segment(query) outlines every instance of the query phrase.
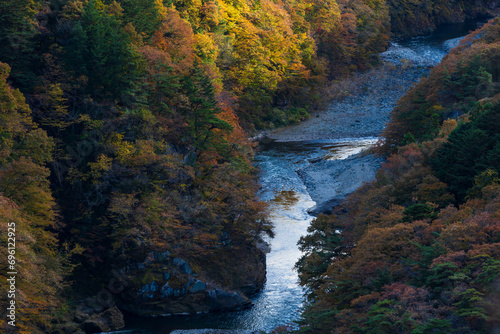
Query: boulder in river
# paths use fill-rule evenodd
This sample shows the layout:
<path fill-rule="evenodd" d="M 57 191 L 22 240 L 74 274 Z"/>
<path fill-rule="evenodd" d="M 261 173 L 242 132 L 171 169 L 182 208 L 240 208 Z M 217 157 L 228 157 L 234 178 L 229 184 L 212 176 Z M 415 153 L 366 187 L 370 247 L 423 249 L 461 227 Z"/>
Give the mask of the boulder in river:
<path fill-rule="evenodd" d="M 325 160 L 311 165 L 297 172 L 302 179 L 311 197 L 317 204 L 309 210 L 310 214 L 316 215 L 320 213 L 331 213 L 332 208 L 341 202 L 341 200 L 361 186 L 362 184 L 373 180 L 377 171 L 381 164 L 382 159 L 372 155 L 364 155 L 356 154 L 346 159 L 340 160 Z"/>

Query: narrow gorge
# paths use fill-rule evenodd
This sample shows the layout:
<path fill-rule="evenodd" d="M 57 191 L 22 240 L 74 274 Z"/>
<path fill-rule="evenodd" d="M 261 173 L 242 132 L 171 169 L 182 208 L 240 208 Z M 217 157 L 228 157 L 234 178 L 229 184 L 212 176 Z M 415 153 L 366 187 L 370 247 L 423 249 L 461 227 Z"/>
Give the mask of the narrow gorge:
<path fill-rule="evenodd" d="M 444 26 L 432 34 L 403 40 L 393 41 L 387 51 L 382 53 L 383 65 L 364 73 L 355 75 L 331 88 L 338 90 L 340 97 L 331 103 L 327 110 L 317 113 L 301 124 L 261 134 L 255 164 L 261 170 L 259 178 L 261 188 L 259 197 L 270 205 L 270 218 L 275 226 L 275 239 L 269 239 L 270 251 L 267 256 L 267 280 L 263 290 L 253 298 L 253 306 L 248 309 L 226 313 L 204 314 L 193 316 L 157 317 L 149 319 L 130 317 L 125 332 L 130 333 L 159 334 L 171 330 L 183 329 L 187 333 L 197 333 L 189 329 L 217 328 L 247 331 L 271 331 L 280 326 L 295 327 L 294 321 L 299 320 L 304 300 L 304 289 L 298 285 L 297 273 L 294 267 L 301 254 L 297 246 L 300 237 L 306 235 L 308 226 L 317 214 L 330 211 L 333 206 L 364 183 L 373 179 L 383 159 L 369 153 L 369 149 L 375 145 L 389 119 L 389 114 L 399 99 L 452 49 L 469 32 L 480 26 L 475 20 L 464 23 Z"/>

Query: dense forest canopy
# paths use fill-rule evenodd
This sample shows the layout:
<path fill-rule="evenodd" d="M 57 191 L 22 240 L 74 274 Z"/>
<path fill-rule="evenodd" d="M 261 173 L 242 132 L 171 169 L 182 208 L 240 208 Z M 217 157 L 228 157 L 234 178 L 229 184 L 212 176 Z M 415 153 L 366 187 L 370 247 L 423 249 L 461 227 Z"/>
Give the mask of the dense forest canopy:
<path fill-rule="evenodd" d="M 469 1 L 457 1 L 311 0 L 188 0 L 0 0 L 0 211 L 2 244 L 7 242 L 7 222 L 17 223 L 18 298 L 18 328 L 26 334 L 76 330 L 74 311 L 79 301 L 96 295 L 119 272 L 130 280 L 126 290 L 112 296 L 122 307 L 131 309 L 151 298 L 151 306 L 160 298 L 155 283 L 171 287 L 163 294 L 184 294 L 183 286 L 201 294 L 209 284 L 245 293 L 255 292 L 262 283 L 262 251 L 258 248 L 263 233 L 272 233 L 264 204 L 256 198 L 256 172 L 252 164 L 253 146 L 246 138 L 255 130 L 299 122 L 325 101 L 321 89 L 327 82 L 379 64 L 378 53 L 386 48 L 390 35 L 410 35 L 424 33 L 441 24 L 489 14 L 494 0 L 471 5 Z M 476 198 L 497 181 L 498 144 L 491 142 L 480 149 L 489 154 L 464 179 L 445 185 L 457 173 L 447 152 L 480 131 L 482 136 L 497 136 L 496 130 L 485 126 L 497 110 L 493 103 L 476 105 L 473 123 L 459 127 L 450 140 L 417 174 L 430 174 L 421 188 L 423 206 L 403 209 L 409 202 L 399 202 L 390 207 L 393 215 L 411 218 L 413 214 L 439 215 L 438 208 L 468 196 L 471 185 Z M 449 88 L 446 99 L 467 113 L 471 86 L 496 82 L 498 73 L 468 58 L 449 66 L 439 85 Z M 412 135 L 417 141 L 439 133 L 434 114 L 445 110 L 423 106 L 424 114 L 411 116 L 422 120 Z M 403 123 L 399 129 L 391 129 L 387 146 L 400 141 L 408 132 Z M 486 282 L 456 300 L 469 304 L 468 296 L 485 293 Z M 480 200 L 472 200 L 470 206 L 495 218 Z M 496 54 L 486 47 L 478 56 L 483 64 Z M 415 144 L 407 149 L 410 155 L 427 156 Z M 387 274 L 393 281 L 391 267 L 381 273 L 381 289 Z M 426 258 L 421 267 L 429 272 L 432 258 Z M 494 33 L 479 40 L 494 45 Z M 471 72 L 472 77 L 460 77 L 462 67 Z M 487 259 L 491 272 L 497 269 L 495 260 Z M 1 270 L 1 286 L 6 288 L 5 270 Z M 4 316 L 0 320 L 2 330 L 9 328 Z M 471 50 L 480 43 L 473 38 Z M 5 248 L 1 248 L 3 258 L 8 257 Z M 336 245 L 338 236 L 327 242 Z M 432 167 L 442 171 L 433 176 Z"/>

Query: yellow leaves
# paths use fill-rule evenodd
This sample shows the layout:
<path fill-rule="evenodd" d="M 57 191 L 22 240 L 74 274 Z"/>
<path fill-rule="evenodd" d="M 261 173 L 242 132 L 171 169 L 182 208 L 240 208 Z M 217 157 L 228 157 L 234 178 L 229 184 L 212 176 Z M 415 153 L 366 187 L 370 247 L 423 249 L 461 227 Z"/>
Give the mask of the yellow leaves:
<path fill-rule="evenodd" d="M 61 13 L 61 16 L 65 19 L 70 21 L 77 20 L 80 18 L 82 13 L 84 9 L 87 5 L 88 4 L 88 0 L 69 0 L 64 6 Z"/>
<path fill-rule="evenodd" d="M 256 13 L 255 20 L 254 24 L 258 27 L 263 30 L 271 30 L 278 31 L 281 35 L 286 36 L 290 36 L 293 34 L 291 20 L 290 16 L 286 10 L 284 9 L 282 5 L 279 5 L 268 0 L 262 0 L 261 3 L 261 8 Z"/>
<path fill-rule="evenodd" d="M 309 62 L 316 52 L 316 44 L 314 40 L 315 39 L 310 38 L 306 33 L 301 33 L 297 34 L 297 44 L 299 47 L 301 54 L 302 61 Z"/>
<path fill-rule="evenodd" d="M 147 140 L 137 140 L 134 142 L 123 140 L 124 134 L 114 133 L 110 136 L 109 143 L 115 157 L 115 161 L 132 168 L 139 168 L 134 172 L 140 173 L 143 167 L 153 164 L 161 164 L 164 166 L 172 166 L 175 162 L 173 156 L 169 154 L 165 154 L 165 149 L 169 146 L 163 142 Z M 99 156 L 97 163 L 88 164 L 92 168 L 96 168 L 96 171 L 102 171 L 109 170 L 111 158 Z M 159 151 L 164 153 L 160 154 L 155 153 Z"/>
<path fill-rule="evenodd" d="M 104 174 L 110 170 L 112 166 L 112 158 L 108 157 L 102 154 L 97 158 L 96 162 L 90 162 L 87 164 L 90 170 L 89 172 L 85 173 L 82 172 L 76 168 L 73 167 L 69 169 L 68 176 L 67 178 L 70 183 L 83 182 L 91 180 L 93 184 L 99 184 Z"/>
<path fill-rule="evenodd" d="M 123 140 L 124 134 L 114 133 L 111 137 L 110 141 L 114 150 L 115 155 L 116 153 L 116 159 L 120 162 L 125 162 L 127 158 L 131 155 L 134 149 L 134 144 L 130 142 L 126 141 Z"/>
<path fill-rule="evenodd" d="M 120 4 L 116 1 L 113 1 L 112 3 L 107 6 L 106 11 L 110 14 L 119 17 L 123 16 L 123 9 Z"/>
<path fill-rule="evenodd" d="M 68 243 L 64 243 L 62 248 L 70 254 L 73 255 L 82 255 L 85 250 L 80 244 L 76 244 L 72 247 L 70 247 Z"/>
<path fill-rule="evenodd" d="M 57 301 L 54 297 L 60 280 L 60 268 L 55 252 L 55 237 L 47 230 L 53 226 L 55 218 L 54 203 L 50 190 L 48 178 L 51 172 L 41 164 L 51 160 L 53 142 L 42 129 L 37 129 L 31 118 L 31 112 L 20 92 L 11 88 L 6 81 L 11 68 L 7 65 L 0 62 L 0 195 L 0 240 L 3 245 L 7 245 L 8 232 L 16 232 L 16 270 L 19 274 L 16 286 L 17 328 L 26 333 L 31 332 L 37 322 L 48 321 L 43 313 L 46 308 L 57 309 Z M 7 247 L 1 247 L 0 256 L 7 260 Z M 2 288 L 5 292 L 6 279 L 4 274 L 0 274 Z M 7 230 L 7 226 L 13 222 L 15 230 Z M 5 294 L 0 300 L 5 301 L 7 296 Z"/>
<path fill-rule="evenodd" d="M 58 82 L 41 88 L 42 93 L 41 98 L 42 106 L 39 111 L 41 120 L 40 124 L 57 129 L 62 130 L 71 125 L 71 121 L 68 118 L 68 114 L 67 98 L 65 98 L 63 90 Z"/>
<path fill-rule="evenodd" d="M 194 35 L 196 44 L 195 43 L 195 48 L 197 56 L 201 58 L 203 62 L 208 63 L 215 63 L 219 52 L 217 45 L 215 45 L 214 41 L 210 35 L 202 33 Z"/>
<path fill-rule="evenodd" d="M 457 126 L 458 124 L 456 120 L 454 119 L 448 119 L 444 121 L 443 122 L 439 133 L 439 137 L 447 138 L 451 133 Z"/>
<path fill-rule="evenodd" d="M 236 33 L 235 34 L 235 49 L 238 53 L 239 59 L 251 61 L 256 61 L 250 56 L 254 55 L 258 55 L 258 48 L 261 47 L 261 43 L 260 39 L 258 35 L 259 31 L 255 25 L 253 25 L 248 19 L 242 18 L 238 20 L 238 24 L 232 32 Z"/>
<path fill-rule="evenodd" d="M 47 162 L 52 162 L 53 158 L 52 154 L 54 150 L 55 146 L 53 139 L 47 135 L 45 131 L 41 129 L 37 129 L 27 133 L 25 137 L 22 145 L 16 153 L 15 155 L 20 156 L 29 156 L 36 163 L 41 165 Z"/>
<path fill-rule="evenodd" d="M 0 63 L 0 81 L 1 79 L 3 81 L 7 79 L 10 73 L 11 69 L 9 65 L 4 63 Z"/>
<path fill-rule="evenodd" d="M 164 5 L 162 0 L 154 0 L 155 6 L 159 15 L 163 18 L 166 19 L 168 15 L 168 11 L 166 7 Z"/>
<path fill-rule="evenodd" d="M 222 9 L 213 1 L 206 1 L 200 9 L 201 25 L 202 28 L 208 31 L 213 29 L 218 26 L 221 21 L 224 14 Z"/>
<path fill-rule="evenodd" d="M 296 80 L 303 79 L 308 79 L 310 76 L 310 71 L 301 63 L 297 63 L 297 62 L 291 64 L 288 70 L 289 74 L 290 77 Z"/>
<path fill-rule="evenodd" d="M 219 2 L 222 6 L 226 13 L 227 12 L 231 12 L 234 16 L 235 17 L 240 16 L 240 13 L 248 13 L 252 10 L 251 9 L 247 1 L 245 0 L 224 0 Z"/>
<path fill-rule="evenodd" d="M 137 47 L 142 47 L 143 45 L 143 39 L 144 33 L 140 34 L 138 33 L 132 23 L 128 23 L 123 29 L 123 30 L 129 37 L 132 44 Z"/>
<path fill-rule="evenodd" d="M 256 90 L 266 90 L 271 91 L 277 88 L 278 83 L 292 78 L 297 79 L 306 78 L 310 75 L 302 61 L 311 58 L 315 51 L 314 41 L 304 32 L 294 33 L 292 28 L 293 24 L 291 16 L 282 3 L 265 0 L 255 4 L 251 10 L 245 11 L 238 6 L 240 15 L 235 15 L 227 19 L 234 24 L 227 28 L 234 33 L 235 39 L 233 47 L 234 62 L 227 73 L 227 77 L 238 84 L 231 88 L 238 94 L 249 88 Z M 230 16 L 234 8 L 226 4 L 225 15 Z"/>
<path fill-rule="evenodd" d="M 101 154 L 97 159 L 97 161 L 93 163 L 88 163 L 90 170 L 90 174 L 92 178 L 92 179 L 96 180 L 102 177 L 104 173 L 105 173 L 111 169 L 112 165 L 112 158 L 108 157 L 103 154 Z"/>
<path fill-rule="evenodd" d="M 331 32 L 336 26 L 340 22 L 341 12 L 337 3 L 335 0 L 316 1 L 312 0 L 307 2 L 311 5 L 310 6 L 307 11 L 308 19 L 314 32 L 327 33 Z"/>
<path fill-rule="evenodd" d="M 0 121 L 0 126 L 4 126 L 8 127 L 10 125 L 14 126 L 14 128 L 18 127 L 18 129 L 8 129 L 12 130 L 21 131 L 22 126 L 33 126 L 30 115 L 31 111 L 25 101 L 25 99 L 21 92 L 17 89 L 13 89 L 7 84 L 6 80 L 10 73 L 11 67 L 4 63 L 0 62 L 0 110 L 2 111 Z M 10 118 L 12 114 L 14 117 Z M 7 125 L 3 122 L 9 123 Z"/>
<path fill-rule="evenodd" d="M 58 306 L 54 296 L 59 286 L 60 272 L 57 266 L 58 262 L 52 243 L 54 239 L 52 235 L 32 222 L 29 215 L 22 206 L 17 206 L 10 199 L 0 196 L 0 242 L 5 246 L 0 248 L 0 256 L 4 259 L 2 263 L 7 263 L 7 242 L 8 232 L 13 232 L 8 227 L 15 228 L 16 242 L 16 269 L 18 273 L 16 281 L 16 306 L 17 312 L 16 316 L 17 324 L 20 333 L 30 333 L 35 324 L 45 317 L 45 312 L 47 308 L 55 310 Z M 0 286 L 4 291 L 8 291 L 5 271 L 0 274 Z M 6 292 L 0 299 L 3 304 L 7 299 Z M 49 259 L 55 266 L 49 267 Z"/>
<path fill-rule="evenodd" d="M 241 19 L 241 13 L 238 9 L 233 6 L 228 4 L 224 1 L 221 1 L 220 4 L 222 10 L 221 12 L 222 20 L 225 22 L 227 30 L 232 33 L 236 26 L 237 26 L 237 22 Z"/>

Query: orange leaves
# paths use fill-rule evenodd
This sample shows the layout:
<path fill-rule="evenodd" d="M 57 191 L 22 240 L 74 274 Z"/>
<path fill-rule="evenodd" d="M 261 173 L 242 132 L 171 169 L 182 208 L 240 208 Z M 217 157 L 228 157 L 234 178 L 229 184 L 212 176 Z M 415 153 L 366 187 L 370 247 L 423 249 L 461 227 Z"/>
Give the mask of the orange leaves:
<path fill-rule="evenodd" d="M 8 233 L 14 230 L 6 228 L 15 222 L 15 267 L 17 272 L 15 297 L 16 305 L 16 324 L 21 333 L 31 333 L 36 331 L 37 326 L 49 321 L 50 310 L 57 309 L 60 305 L 57 295 L 60 288 L 61 273 L 58 269 L 58 259 L 54 251 L 53 243 L 50 248 L 45 243 L 49 234 L 34 225 L 30 220 L 22 206 L 18 206 L 8 198 L 0 196 L 0 241 L 5 246 L 0 248 L 0 254 L 4 259 L 6 269 L 8 255 L 7 248 L 7 243 L 13 240 L 7 240 Z M 7 292 L 0 296 L 0 301 L 4 306 L 10 301 L 7 297 L 8 286 L 6 270 L 0 273 L 0 287 Z M 1 319 L 0 326 L 7 333 L 7 325 Z M 51 258 L 52 266 L 48 264 L 47 258 Z M 55 242 L 52 237 L 48 242 Z"/>
<path fill-rule="evenodd" d="M 403 217 L 403 212 L 405 208 L 401 206 L 397 205 L 392 205 L 389 209 L 381 208 L 377 208 L 373 209 L 373 211 L 369 213 L 365 219 L 368 223 L 370 228 L 378 227 L 379 228 L 391 227 L 397 224 Z"/>
<path fill-rule="evenodd" d="M 205 1 L 200 9 L 201 27 L 208 31 L 209 31 L 217 27 L 223 19 L 223 9 L 217 5 L 215 1 Z"/>
<path fill-rule="evenodd" d="M 200 244 L 202 248 L 206 248 L 213 247 L 218 244 L 219 238 L 219 236 L 215 234 L 209 233 L 204 233 L 195 237 L 194 241 Z"/>
<path fill-rule="evenodd" d="M 237 144 L 243 147 L 249 145 L 246 135 L 242 127 L 240 126 L 239 119 L 235 112 L 233 108 L 234 101 L 229 97 L 227 93 L 224 92 L 219 95 L 218 101 L 218 105 L 222 112 L 218 114 L 217 117 L 231 125 L 233 130 L 229 133 L 224 134 L 229 142 Z"/>
<path fill-rule="evenodd" d="M 143 54 L 149 61 L 154 63 L 157 60 L 163 60 L 166 64 L 175 68 L 179 71 L 183 72 L 192 66 L 194 59 L 194 45 L 195 41 L 193 32 L 189 23 L 180 18 L 179 13 L 173 9 L 168 9 L 164 20 L 159 29 L 155 31 L 151 39 L 151 46 L 162 52 L 160 53 L 156 52 L 148 47 L 143 48 Z"/>
<path fill-rule="evenodd" d="M 440 328 L 446 331 L 459 330 L 485 332 L 491 329 L 485 315 L 486 304 L 492 311 L 498 300 L 496 289 L 499 275 L 500 237 L 500 187 L 495 173 L 488 171 L 481 180 L 476 197 L 455 208 L 456 201 L 447 185 L 436 177 L 438 170 L 430 169 L 429 162 L 438 156 L 438 151 L 457 124 L 456 120 L 445 121 L 441 129 L 431 126 L 432 119 L 440 121 L 445 109 L 450 106 L 449 101 L 441 101 L 444 71 L 441 67 L 400 101 L 386 135 L 397 152 L 389 157 L 378 173 L 376 181 L 365 185 L 334 210 L 338 221 L 313 232 L 332 237 L 331 226 L 341 226 L 342 246 L 350 256 L 329 261 L 327 269 L 311 272 L 310 266 L 318 266 L 319 254 L 298 265 L 301 277 L 312 291 L 313 304 L 306 311 L 304 319 L 312 331 L 321 326 L 327 329 L 323 332 L 397 332 L 396 327 L 407 321 L 407 327 L 398 327 L 401 333 L 427 331 Z M 420 127 L 418 138 L 424 141 L 400 147 L 404 136 L 410 132 L 415 135 L 415 127 Z M 473 161 L 473 149 L 452 167 L 461 167 L 466 161 Z M 478 51 L 481 40 L 474 37 L 466 42 L 476 44 L 469 47 Z M 444 61 L 457 64 L 459 56 L 453 55 Z M 482 120 L 490 129 L 494 118 L 486 118 Z M 364 22 L 358 18 L 356 22 L 358 34 Z M 482 296 L 493 295 L 488 304 L 483 303 Z M 377 6 L 376 1 L 363 1 L 373 7 Z M 455 316 L 461 324 L 448 320 Z M 490 41 L 498 39 L 498 34 L 490 37 Z M 422 138 L 436 138 L 430 142 Z M 496 52 L 489 48 L 490 56 Z M 475 110 L 480 115 L 486 111 Z"/>
<path fill-rule="evenodd" d="M 358 259 L 360 265 L 370 261 L 382 261 L 386 263 L 396 263 L 395 259 L 409 257 L 418 250 L 408 241 L 417 228 L 428 226 L 421 223 L 415 223 L 413 224 L 398 224 L 392 227 L 384 228 L 371 228 L 366 232 L 353 251 L 353 255 Z"/>
<path fill-rule="evenodd" d="M 26 333 L 34 332 L 50 323 L 49 310 L 56 310 L 62 305 L 59 297 L 61 276 L 62 272 L 59 257 L 56 252 L 56 239 L 52 232 L 56 218 L 55 205 L 49 185 L 50 170 L 43 165 L 52 160 L 53 142 L 42 129 L 37 129 L 30 116 L 31 112 L 20 92 L 11 88 L 6 81 L 10 68 L 6 65 L 0 62 L 0 130 L 1 136 L 0 169 L 0 242 L 5 247 L 0 247 L 0 254 L 7 265 L 7 255 L 15 255 L 15 270 L 9 270 L 18 272 L 15 295 L 17 328 Z M 0 286 L 7 292 L 5 271 L 0 274 L 1 281 Z M 15 254 L 7 251 L 7 242 L 15 249 Z M 0 297 L 1 303 L 8 302 L 6 293 Z M 0 327 L 5 329 L 5 323 L 2 318 Z M 7 232 L 7 226 L 12 227 Z M 15 241 L 11 238 L 14 233 Z"/>
<path fill-rule="evenodd" d="M 401 301 L 406 306 L 410 306 L 416 302 L 426 302 L 429 295 L 428 291 L 422 288 L 417 288 L 401 283 L 393 283 L 389 285 L 387 285 L 383 288 L 382 299 L 393 299 Z"/>
<path fill-rule="evenodd" d="M 437 224 L 445 224 L 442 229 L 439 239 L 447 248 L 453 251 L 468 250 L 475 246 L 479 245 L 497 242 L 500 238 L 500 218 L 491 214 L 494 212 L 488 212 L 488 207 L 484 207 L 478 200 L 470 200 L 458 210 L 451 206 L 441 211 L 437 220 Z"/>
<path fill-rule="evenodd" d="M 434 203 L 442 207 L 450 203 L 453 203 L 455 200 L 454 196 L 448 192 L 448 188 L 446 184 L 439 181 L 436 177 L 432 175 L 428 175 L 423 178 L 422 182 L 417 187 L 416 196 L 418 200 L 423 203 L 429 202 Z"/>
<path fill-rule="evenodd" d="M 327 34 L 331 32 L 337 25 L 340 20 L 341 12 L 339 6 L 335 0 L 318 1 L 305 1 L 308 5 L 307 14 L 308 20 L 311 24 L 313 30 L 313 34 Z"/>
<path fill-rule="evenodd" d="M 445 119 L 451 116 L 455 118 L 460 115 L 469 113 L 472 115 L 483 109 L 486 102 L 493 102 L 498 91 L 494 82 L 499 80 L 492 77 L 499 77 L 496 68 L 500 58 L 500 40 L 495 33 L 498 29 L 498 19 L 466 37 L 457 48 L 453 49 L 431 72 L 428 77 L 424 78 L 401 99 L 391 115 L 392 119 L 384 133 L 386 140 L 385 151 L 393 151 L 404 142 L 404 137 L 411 132 L 418 142 L 439 136 L 446 138 L 456 126 L 456 121 Z M 482 106 L 470 107 L 478 100 Z M 466 116 L 459 117 L 466 120 Z"/>

